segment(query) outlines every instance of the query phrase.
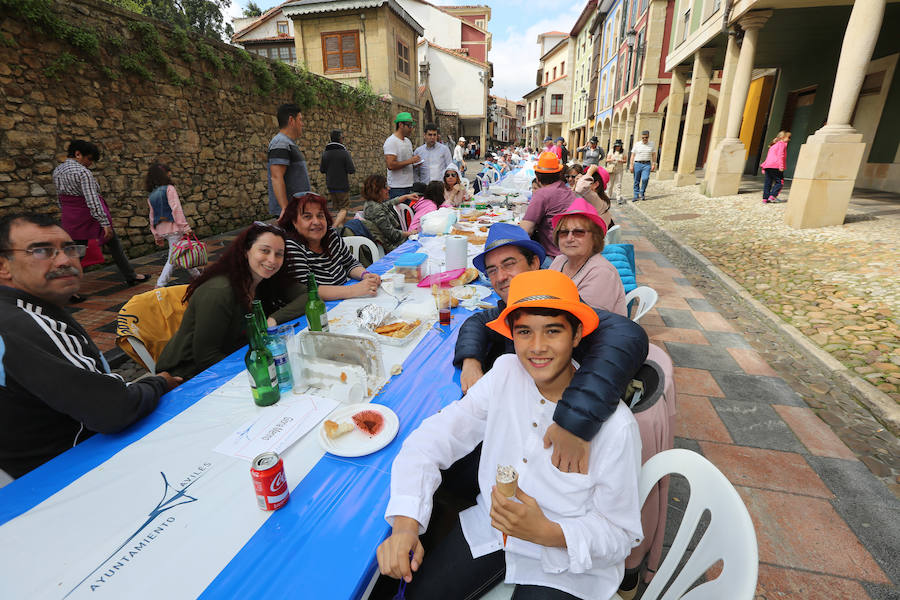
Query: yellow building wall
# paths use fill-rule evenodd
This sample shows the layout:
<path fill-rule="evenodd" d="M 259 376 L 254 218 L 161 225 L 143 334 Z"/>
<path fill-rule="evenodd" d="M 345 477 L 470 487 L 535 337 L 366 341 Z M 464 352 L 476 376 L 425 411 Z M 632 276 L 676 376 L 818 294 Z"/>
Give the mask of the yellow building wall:
<path fill-rule="evenodd" d="M 391 94 L 397 101 L 415 107 L 418 70 L 416 35 L 414 30 L 386 7 L 371 9 L 352 14 L 320 16 L 312 15 L 294 18 L 295 44 L 298 59 L 306 64 L 309 71 L 355 86 L 366 77 L 376 94 Z M 325 74 L 321 37 L 322 33 L 358 30 L 360 41 L 360 70 L 355 72 L 331 74 Z M 408 77 L 400 75 L 398 71 L 397 38 L 404 40 L 410 50 L 410 73 Z M 360 18 L 360 14 L 365 14 L 365 20 Z"/>

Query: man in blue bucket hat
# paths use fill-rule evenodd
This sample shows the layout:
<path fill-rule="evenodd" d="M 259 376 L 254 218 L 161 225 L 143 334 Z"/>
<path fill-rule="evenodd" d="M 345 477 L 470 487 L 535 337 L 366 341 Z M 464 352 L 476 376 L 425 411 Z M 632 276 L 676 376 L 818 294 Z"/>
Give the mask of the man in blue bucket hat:
<path fill-rule="evenodd" d="M 630 380 L 644 362 L 648 351 L 648 339 L 644 330 L 630 319 L 605 311 L 597 311 L 599 322 L 597 329 L 583 339 L 572 355 L 581 366 L 555 409 L 554 424 L 549 427 L 544 438 L 545 447 L 553 446 L 552 463 L 562 472 L 587 473 L 589 443 L 605 421 L 615 410 Z M 522 228 L 508 223 L 496 223 L 489 230 L 484 252 L 473 258 L 473 265 L 489 279 L 500 300 L 497 306 L 472 315 L 460 326 L 453 362 L 455 366 L 462 369 L 461 384 L 464 393 L 481 378 L 500 355 L 515 352 L 511 341 L 487 327 L 487 323 L 497 318 L 506 306 L 511 279 L 519 273 L 539 269 L 545 255 L 544 247 L 530 238 Z M 459 480 L 471 477 L 473 494 L 477 492 L 477 457 L 467 457 L 469 474 L 458 473 Z"/>

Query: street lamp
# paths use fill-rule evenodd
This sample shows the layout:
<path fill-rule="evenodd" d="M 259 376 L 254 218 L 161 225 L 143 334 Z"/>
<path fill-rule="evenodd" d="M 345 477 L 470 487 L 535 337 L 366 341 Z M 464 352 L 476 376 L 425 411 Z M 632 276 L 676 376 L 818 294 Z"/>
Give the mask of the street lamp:
<path fill-rule="evenodd" d="M 625 33 L 625 42 L 629 49 L 629 50 L 633 49 L 635 43 L 637 32 L 632 28 Z"/>

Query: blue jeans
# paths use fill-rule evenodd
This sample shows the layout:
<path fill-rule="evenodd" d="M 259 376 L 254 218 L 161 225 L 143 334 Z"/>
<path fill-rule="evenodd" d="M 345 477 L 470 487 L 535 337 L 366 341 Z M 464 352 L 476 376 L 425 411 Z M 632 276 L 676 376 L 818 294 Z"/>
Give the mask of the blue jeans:
<path fill-rule="evenodd" d="M 402 187 L 404 188 L 396 187 L 397 188 L 392 187 L 389 191 L 389 198 L 391 199 L 408 194 L 412 192 L 412 187 Z"/>
<path fill-rule="evenodd" d="M 780 170 L 772 168 L 764 168 L 765 176 L 765 181 L 763 191 L 763 199 L 766 200 L 771 196 L 777 198 L 783 186 L 784 176 L 784 172 Z"/>
<path fill-rule="evenodd" d="M 644 198 L 649 179 L 651 167 L 651 162 L 641 162 L 635 161 L 633 166 L 634 170 L 634 199 Z"/>

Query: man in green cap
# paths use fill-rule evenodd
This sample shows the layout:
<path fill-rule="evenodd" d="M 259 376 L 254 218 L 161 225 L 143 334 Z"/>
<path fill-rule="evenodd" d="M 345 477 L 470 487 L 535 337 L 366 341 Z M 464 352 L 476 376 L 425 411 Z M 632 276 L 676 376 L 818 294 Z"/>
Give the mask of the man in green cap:
<path fill-rule="evenodd" d="M 383 147 L 387 169 L 387 184 L 389 188 L 390 199 L 411 193 L 414 180 L 414 170 L 413 166 L 422 161 L 421 157 L 413 154 L 413 148 L 409 137 L 415 124 L 411 114 L 407 112 L 400 112 L 395 119 L 395 132 L 385 140 Z"/>

